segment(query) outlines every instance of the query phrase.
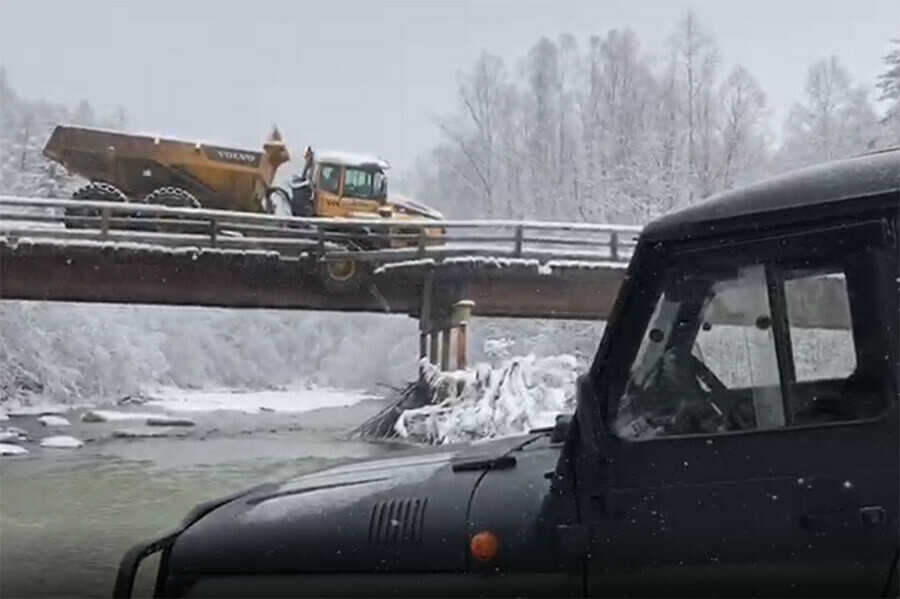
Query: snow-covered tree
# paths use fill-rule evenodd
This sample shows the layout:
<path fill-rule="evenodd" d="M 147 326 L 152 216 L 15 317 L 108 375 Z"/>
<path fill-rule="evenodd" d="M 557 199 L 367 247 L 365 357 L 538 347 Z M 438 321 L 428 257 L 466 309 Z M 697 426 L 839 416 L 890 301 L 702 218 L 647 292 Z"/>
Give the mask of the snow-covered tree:
<path fill-rule="evenodd" d="M 672 40 L 675 51 L 675 57 L 679 64 L 678 73 L 684 93 L 683 111 L 685 116 L 687 140 L 687 161 L 688 175 L 691 182 L 689 193 L 691 198 L 709 196 L 715 188 L 713 158 L 717 150 L 715 146 L 716 110 L 714 103 L 715 78 L 720 60 L 715 40 L 698 21 L 694 12 L 689 10 L 678 26 Z"/>
<path fill-rule="evenodd" d="M 876 85 L 880 93 L 878 100 L 885 103 L 885 113 L 881 122 L 884 128 L 885 145 L 900 145 L 900 38 L 891 40 L 893 48 L 883 59 L 887 69 L 880 74 Z"/>
<path fill-rule="evenodd" d="M 98 124 L 98 120 L 89 102 L 85 100 L 80 102 L 75 109 L 71 110 L 64 106 L 21 98 L 15 91 L 9 81 L 5 70 L 0 70 L 0 193 L 32 196 L 65 197 L 81 183 L 61 166 L 46 159 L 41 151 L 54 127 L 59 124 L 70 123 L 89 126 Z M 112 115 L 99 120 L 99 125 L 121 129 L 125 127 L 125 111 L 121 109 Z"/>
<path fill-rule="evenodd" d="M 787 120 L 780 160 L 781 165 L 786 168 L 853 155 L 875 147 L 878 137 L 877 120 L 865 89 L 854 87 L 849 74 L 835 56 L 814 64 L 809 68 L 804 100 L 793 107 Z"/>
<path fill-rule="evenodd" d="M 767 117 L 765 93 L 747 69 L 742 66 L 736 66 L 720 86 L 719 97 L 723 113 L 721 120 L 721 151 L 717 175 L 723 188 L 729 189 L 739 182 L 741 174 L 759 171 L 766 157 L 767 149 L 767 138 L 766 123 Z"/>

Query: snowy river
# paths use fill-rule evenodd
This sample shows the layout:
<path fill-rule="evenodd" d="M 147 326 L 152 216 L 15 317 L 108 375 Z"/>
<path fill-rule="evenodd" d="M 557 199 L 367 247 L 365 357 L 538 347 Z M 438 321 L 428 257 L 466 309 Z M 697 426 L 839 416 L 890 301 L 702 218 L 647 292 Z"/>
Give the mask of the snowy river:
<path fill-rule="evenodd" d="M 375 456 L 396 450 L 397 446 L 346 440 L 347 433 L 383 407 L 385 400 L 360 393 L 301 389 L 293 391 L 253 393 L 211 393 L 164 391 L 160 403 L 107 408 L 120 416 L 105 422 L 83 422 L 84 407 L 62 413 L 71 425 L 52 428 L 41 423 L 36 415 L 20 415 L 0 423 L 0 427 L 15 426 L 26 431 L 29 440 L 19 443 L 29 454 L 0 458 L 0 539 L 0 596 L 110 596 L 118 559 L 133 544 L 171 527 L 195 504 L 263 481 L 289 477 L 345 460 Z M 147 412 L 193 419 L 193 427 L 145 427 Z M 86 442 L 78 449 L 42 448 L 38 441 L 52 435 L 68 435 Z M 142 568 L 137 590 L 146 596 L 152 586 L 150 568 Z M 170 436 L 127 438 L 122 434 L 159 434 L 159 430 Z"/>

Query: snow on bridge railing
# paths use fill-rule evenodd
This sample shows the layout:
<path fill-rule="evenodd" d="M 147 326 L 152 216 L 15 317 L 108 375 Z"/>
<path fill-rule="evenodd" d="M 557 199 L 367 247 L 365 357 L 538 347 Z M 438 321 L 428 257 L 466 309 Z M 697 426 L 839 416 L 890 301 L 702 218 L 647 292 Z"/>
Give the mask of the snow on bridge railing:
<path fill-rule="evenodd" d="M 369 218 L 342 218 L 296 217 L 206 209 L 179 208 L 130 202 L 112 202 L 0 196 L 0 235 L 115 242 L 141 242 L 171 247 L 198 246 L 232 249 L 266 249 L 289 255 L 311 254 L 325 260 L 357 259 L 381 263 L 426 257 L 505 256 L 520 258 L 594 260 L 625 262 L 629 260 L 641 228 L 636 226 L 581 223 L 504 220 L 465 220 L 385 219 L 376 215 Z"/>

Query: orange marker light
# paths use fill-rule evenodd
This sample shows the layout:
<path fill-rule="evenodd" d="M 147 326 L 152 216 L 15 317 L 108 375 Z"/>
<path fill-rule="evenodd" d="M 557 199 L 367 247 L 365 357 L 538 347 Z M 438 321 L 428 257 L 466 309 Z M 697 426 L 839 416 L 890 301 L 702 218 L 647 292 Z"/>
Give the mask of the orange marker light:
<path fill-rule="evenodd" d="M 470 551 L 475 560 L 482 562 L 490 562 L 496 557 L 499 547 L 499 542 L 496 536 L 492 533 L 488 531 L 482 531 L 472 537 L 470 543 Z"/>

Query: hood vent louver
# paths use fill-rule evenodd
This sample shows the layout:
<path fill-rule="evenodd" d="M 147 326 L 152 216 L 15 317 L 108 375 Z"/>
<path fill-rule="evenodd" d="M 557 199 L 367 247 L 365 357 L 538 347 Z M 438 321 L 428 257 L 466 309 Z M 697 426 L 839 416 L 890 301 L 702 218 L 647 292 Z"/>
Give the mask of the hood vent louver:
<path fill-rule="evenodd" d="M 419 544 L 422 539 L 425 509 L 427 505 L 427 498 L 412 498 L 379 502 L 373 506 L 369 528 L 369 546 L 397 546 L 401 544 Z"/>

